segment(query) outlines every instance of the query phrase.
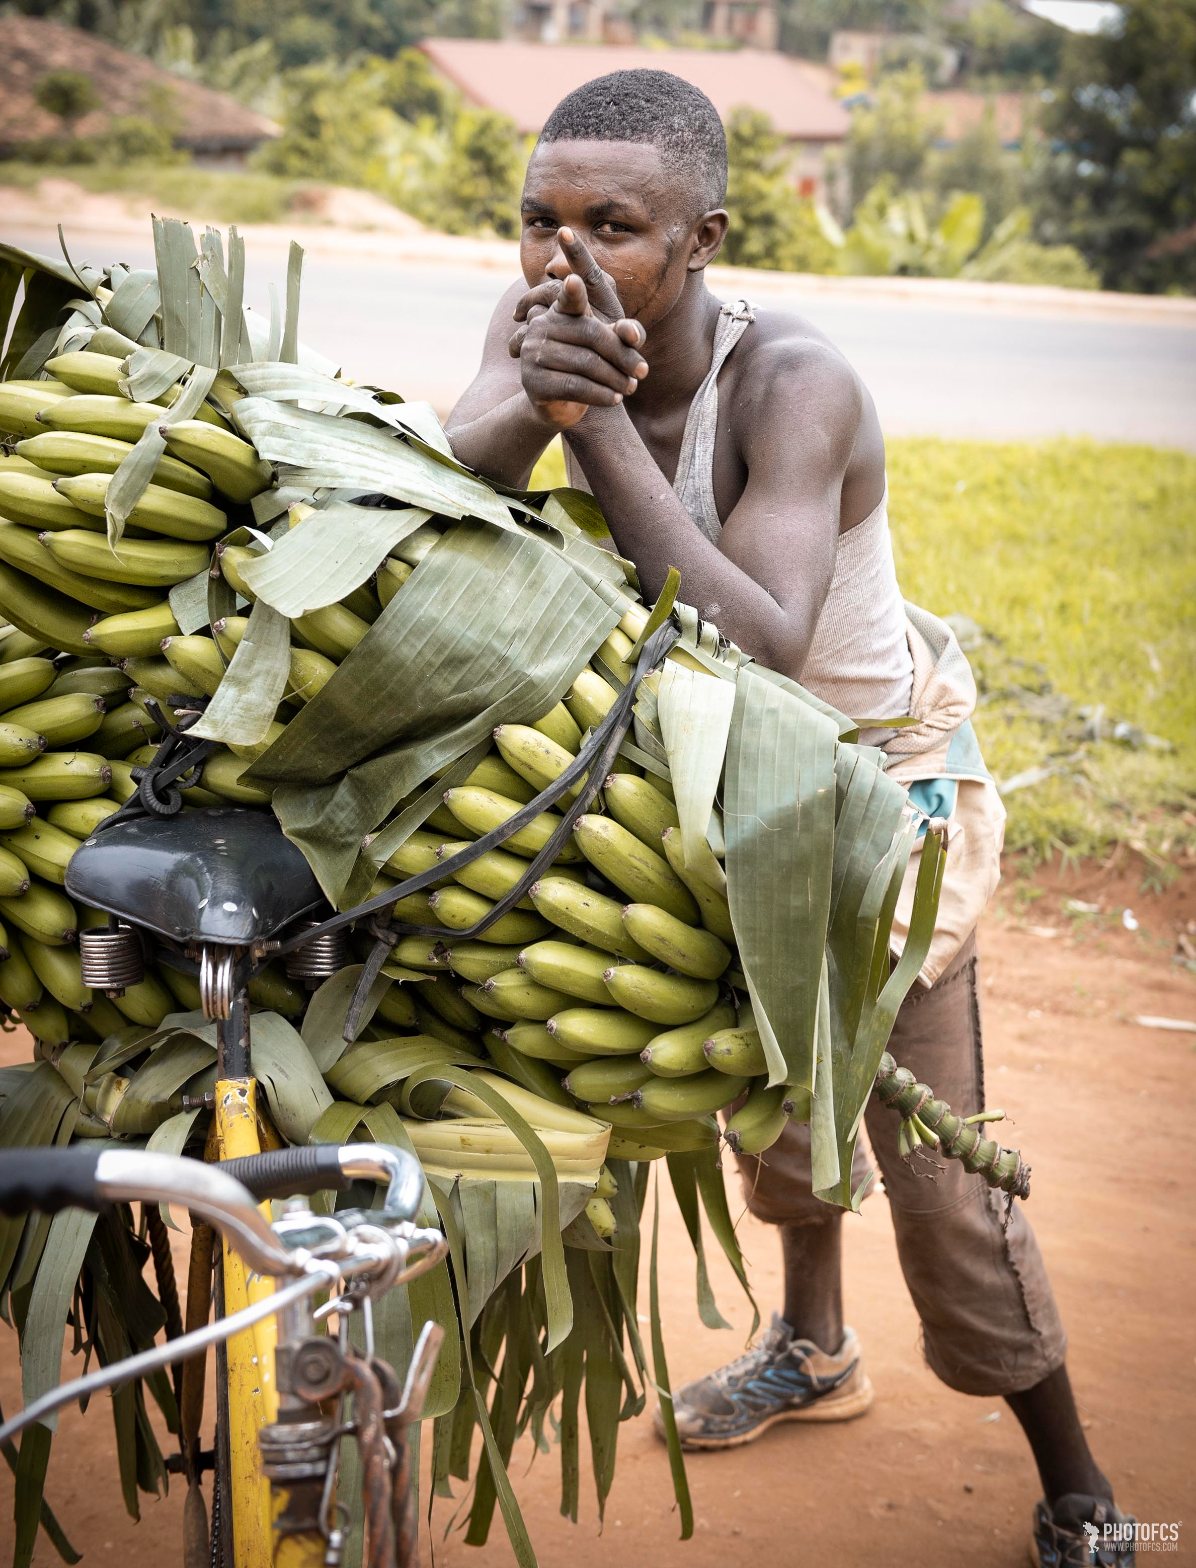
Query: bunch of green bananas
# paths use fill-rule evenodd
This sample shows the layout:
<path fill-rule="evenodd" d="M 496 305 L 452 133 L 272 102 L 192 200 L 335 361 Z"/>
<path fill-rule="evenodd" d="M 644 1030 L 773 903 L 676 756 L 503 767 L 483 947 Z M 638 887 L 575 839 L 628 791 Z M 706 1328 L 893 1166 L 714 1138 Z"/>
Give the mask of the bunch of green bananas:
<path fill-rule="evenodd" d="M 132 768 L 152 758 L 160 732 L 150 700 L 166 709 L 215 694 L 249 620 L 232 614 L 197 633 L 182 633 L 168 598 L 172 586 L 216 568 L 236 595 L 252 604 L 249 546 L 222 542 L 272 474 L 225 418 L 238 392 L 226 375 L 196 419 L 161 425 L 167 448 L 114 549 L 106 532 L 106 490 L 141 432 L 176 400 L 177 386 L 150 404 L 131 400 L 121 359 L 81 349 L 50 360 L 45 380 L 0 383 L 0 423 L 14 449 L 0 458 L 0 611 L 11 624 L 0 642 L 0 919 L 0 998 L 48 1046 L 159 1022 L 171 1010 L 199 1005 L 195 982 L 163 967 L 118 997 L 95 996 L 82 986 L 73 935 L 96 915 L 72 906 L 60 886 L 73 848 L 133 792 Z M 644 1160 L 717 1142 L 719 1110 L 739 1100 L 724 1136 L 741 1153 L 765 1150 L 797 1107 L 785 1088 L 771 1088 L 737 960 L 723 868 L 713 848 L 688 864 L 667 769 L 619 759 L 548 873 L 477 939 L 434 943 L 414 936 L 399 941 L 366 1040 L 423 1035 L 468 1052 L 536 1100 L 546 1137 L 567 1136 L 567 1117 L 610 1127 L 609 1157 Z M 504 824 L 564 771 L 616 700 L 648 612 L 637 605 L 604 640 L 562 701 L 533 724 L 499 724 L 491 751 L 381 866 L 373 892 L 445 863 L 467 844 Z M 267 737 L 255 747 L 217 747 L 183 798 L 195 806 L 232 802 L 269 808 L 270 792 L 241 775 L 329 680 L 417 566 L 428 543 L 412 534 L 345 600 L 292 619 L 288 683 Z M 492 850 L 395 906 L 398 919 L 467 932 L 512 890 L 559 823 L 572 791 Z M 486 1118 L 475 1127 L 422 1132 L 416 1146 L 435 1165 L 531 1172 Z M 279 970 L 265 970 L 252 984 L 254 1001 L 292 1018 L 301 1015 L 307 996 Z M 563 1171 L 598 1170 L 593 1150 L 560 1154 Z M 613 1222 L 598 1191 L 591 1220 L 603 1235 Z"/>

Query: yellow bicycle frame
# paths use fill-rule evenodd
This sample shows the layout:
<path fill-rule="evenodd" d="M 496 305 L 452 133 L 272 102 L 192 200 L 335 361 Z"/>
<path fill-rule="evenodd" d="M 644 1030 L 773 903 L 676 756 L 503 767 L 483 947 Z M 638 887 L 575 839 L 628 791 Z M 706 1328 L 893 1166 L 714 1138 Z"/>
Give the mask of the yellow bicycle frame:
<path fill-rule="evenodd" d="M 227 1393 L 234 1562 L 237 1568 L 323 1568 L 326 1543 L 318 1531 L 278 1536 L 273 1524 L 287 1501 L 285 1488 L 272 1486 L 262 1472 L 258 1443 L 259 1430 L 278 1416 L 278 1392 L 275 1381 L 276 1319 L 269 1317 L 227 1341 Z M 256 1080 L 249 1078 L 218 1080 L 215 1086 L 215 1138 L 217 1159 L 228 1159 L 279 1147 L 281 1141 L 258 1104 Z M 225 1245 L 222 1250 L 224 1309 L 227 1315 L 272 1294 L 272 1282 L 249 1273 L 239 1256 Z M 269 1203 L 261 1205 L 269 1219 Z"/>

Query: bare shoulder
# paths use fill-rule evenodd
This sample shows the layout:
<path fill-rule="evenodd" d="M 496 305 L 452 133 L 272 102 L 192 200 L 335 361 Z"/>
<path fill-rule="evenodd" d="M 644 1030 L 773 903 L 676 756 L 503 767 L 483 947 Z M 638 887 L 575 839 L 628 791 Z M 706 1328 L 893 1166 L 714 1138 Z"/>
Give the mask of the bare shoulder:
<path fill-rule="evenodd" d="M 864 411 L 866 395 L 861 379 L 843 353 L 809 321 L 789 312 L 756 308 L 755 321 L 737 348 L 734 410 L 752 420 L 772 424 L 775 417 L 789 421 L 798 412 L 804 427 L 854 435 Z"/>

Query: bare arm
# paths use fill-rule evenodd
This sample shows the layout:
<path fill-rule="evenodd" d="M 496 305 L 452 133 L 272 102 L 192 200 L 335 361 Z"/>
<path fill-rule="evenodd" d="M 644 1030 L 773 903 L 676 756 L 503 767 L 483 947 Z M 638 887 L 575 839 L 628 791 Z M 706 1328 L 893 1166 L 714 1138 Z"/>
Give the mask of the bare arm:
<path fill-rule="evenodd" d="M 524 485 L 536 460 L 557 432 L 575 426 L 591 409 L 612 408 L 633 392 L 648 368 L 642 357 L 644 334 L 641 324 L 626 319 L 612 283 L 569 229 L 560 230 L 560 244 L 575 271 L 562 280 L 548 279 L 530 290 L 517 283 L 499 301 L 488 329 L 480 372 L 451 413 L 446 428 L 458 459 L 494 479 L 512 485 Z"/>
<path fill-rule="evenodd" d="M 795 360 L 792 350 L 778 348 L 763 373 L 750 410 L 741 414 L 741 446 L 748 470 L 748 482 L 716 545 L 707 539 L 682 505 L 640 439 L 624 408 L 592 412 L 569 436 L 621 553 L 635 561 L 646 598 L 658 595 L 671 565 L 682 572 L 681 596 L 749 654 L 792 678 L 800 678 L 832 577 L 839 532 L 841 490 L 860 420 L 862 394 L 852 372 L 839 357 L 816 348 Z"/>
<path fill-rule="evenodd" d="M 479 371 L 450 414 L 445 427 L 458 460 L 496 481 L 517 487 L 525 485 L 536 461 L 557 432 L 557 426 L 542 417 L 523 392 L 519 359 L 511 357 L 508 347 L 514 328 L 514 310 L 527 289 L 521 281 L 508 288 L 497 305 L 488 328 Z"/>

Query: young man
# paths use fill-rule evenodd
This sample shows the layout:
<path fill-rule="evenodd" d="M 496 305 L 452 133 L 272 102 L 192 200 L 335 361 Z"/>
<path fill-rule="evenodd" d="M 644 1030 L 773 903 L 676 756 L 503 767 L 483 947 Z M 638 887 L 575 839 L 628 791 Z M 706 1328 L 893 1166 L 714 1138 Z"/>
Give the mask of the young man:
<path fill-rule="evenodd" d="M 716 111 L 700 91 L 668 73 L 639 70 L 602 77 L 571 93 L 549 117 L 528 167 L 522 202 L 522 278 L 495 308 L 478 374 L 447 426 L 458 457 L 495 480 L 522 485 L 550 439 L 563 434 L 572 481 L 594 491 L 619 552 L 634 561 L 649 602 L 676 564 L 684 598 L 740 647 L 853 717 L 917 716 L 914 728 L 867 732 L 890 753 L 890 768 L 933 813 L 953 818 L 951 872 L 932 954 L 894 1029 L 893 1054 L 962 1111 L 983 1106 L 974 922 L 996 882 L 1002 817 L 967 723 L 976 696 L 966 664 L 944 624 L 902 603 L 887 524 L 884 444 L 872 401 L 847 361 L 811 323 L 787 314 L 719 304 L 703 277 L 725 236 L 726 142 Z M 1006 1229 L 1000 1201 L 956 1164 L 931 1183 L 897 1158 L 894 1129 L 882 1110 L 872 1140 L 894 1216 L 902 1268 L 922 1320 L 927 1360 L 943 1381 L 968 1394 L 1004 1395 L 1027 1434 L 1045 1491 L 1033 1524 L 1039 1564 L 1130 1564 L 1132 1549 L 1091 1550 L 1082 1525 L 1123 1519 L 1082 1433 L 1064 1363 L 1065 1340 L 1037 1246 L 1019 1205 Z M 765 1158 L 742 1161 L 750 1209 L 779 1226 L 787 1273 L 783 1313 L 756 1349 L 674 1396 L 679 1428 L 688 1447 L 717 1448 L 747 1442 L 781 1419 L 836 1420 L 863 1413 L 872 1397 L 854 1334 L 841 1321 L 840 1213 L 812 1198 L 807 1130 L 793 1126 Z M 854 1186 L 869 1173 L 861 1158 Z"/>

